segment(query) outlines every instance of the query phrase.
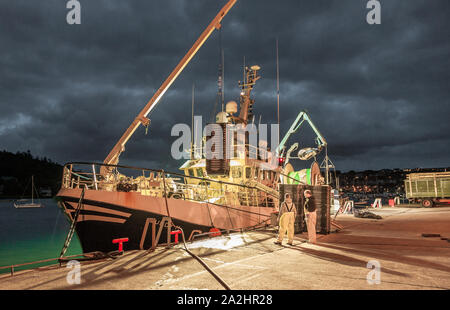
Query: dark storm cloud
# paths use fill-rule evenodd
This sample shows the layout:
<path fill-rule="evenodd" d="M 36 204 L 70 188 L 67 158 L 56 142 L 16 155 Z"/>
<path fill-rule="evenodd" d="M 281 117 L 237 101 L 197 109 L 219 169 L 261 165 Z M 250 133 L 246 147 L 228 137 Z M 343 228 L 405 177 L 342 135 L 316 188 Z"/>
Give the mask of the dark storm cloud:
<path fill-rule="evenodd" d="M 450 139 L 448 117 L 450 113 L 449 4 L 447 0 L 423 1 L 382 1 L 381 25 L 367 25 L 366 20 L 366 1 L 273 1 L 239 0 L 223 21 L 222 40 L 225 56 L 225 100 L 236 100 L 238 96 L 237 81 L 242 78 L 242 63 L 261 65 L 262 78 L 254 89 L 256 119 L 262 114 L 262 123 L 276 122 L 276 88 L 275 39 L 279 39 L 282 134 L 288 129 L 298 112 L 306 108 L 329 144 L 329 154 L 338 168 L 344 170 L 378 169 L 386 167 L 449 166 Z M 47 0 L 36 2 L 2 0 L 0 8 L 0 148 L 13 151 L 30 149 L 33 153 L 62 162 L 80 160 L 102 161 L 117 140 L 226 1 L 195 0 L 143 1 L 96 0 L 82 1 L 81 25 L 66 24 L 66 1 Z M 196 113 L 204 116 L 204 122 L 211 121 L 216 100 L 219 53 L 219 37 L 216 31 L 209 39 L 168 91 L 150 117 L 152 121 L 148 136 L 141 127 L 128 143 L 126 152 L 121 155 L 121 163 L 174 170 L 181 164 L 170 157 L 170 147 L 175 138 L 170 136 L 171 127 L 177 123 L 190 123 L 191 87 L 195 83 Z M 312 141 L 312 132 L 305 127 L 296 137 L 304 147 Z"/>

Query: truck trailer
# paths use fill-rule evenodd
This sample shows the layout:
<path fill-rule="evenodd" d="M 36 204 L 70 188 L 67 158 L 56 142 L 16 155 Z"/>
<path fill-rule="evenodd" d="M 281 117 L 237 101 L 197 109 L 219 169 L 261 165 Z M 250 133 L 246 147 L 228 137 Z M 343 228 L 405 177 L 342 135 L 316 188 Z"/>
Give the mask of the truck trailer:
<path fill-rule="evenodd" d="M 450 204 L 450 172 L 434 172 L 430 173 L 412 173 L 407 175 L 405 181 L 405 188 L 406 198 L 413 203 L 421 203 L 423 207 L 432 207 L 437 204 L 443 203 Z"/>

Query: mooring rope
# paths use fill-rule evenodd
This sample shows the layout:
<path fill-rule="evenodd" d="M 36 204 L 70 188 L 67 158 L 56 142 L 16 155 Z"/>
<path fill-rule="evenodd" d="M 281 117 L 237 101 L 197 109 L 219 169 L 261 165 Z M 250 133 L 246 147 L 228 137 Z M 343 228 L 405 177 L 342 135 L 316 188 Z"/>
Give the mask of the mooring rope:
<path fill-rule="evenodd" d="M 231 290 L 227 283 L 216 274 L 202 259 L 190 251 L 187 247 L 185 242 L 185 238 L 184 231 L 181 227 L 174 225 L 173 226 L 181 231 L 184 245 L 185 251 L 189 254 L 195 259 L 213 276 L 225 289 L 230 290 Z M 165 175 L 164 171 L 162 171 L 164 187 L 164 191 L 165 201 L 166 211 L 171 223 L 172 224 L 173 224 L 172 217 L 171 219 L 167 198 L 167 194 L 165 180 Z M 168 245 L 170 242 L 170 240 L 167 240 Z"/>
<path fill-rule="evenodd" d="M 86 186 L 82 188 L 82 190 L 78 204 L 77 208 L 74 215 L 69 232 L 67 236 L 63 247 L 60 254 L 60 259 L 63 257 L 69 246 L 72 238 L 75 231 L 75 228 L 80 211 L 83 204 L 84 203 L 82 203 L 87 186 L 85 185 Z"/>
<path fill-rule="evenodd" d="M 174 227 L 180 230 L 182 235 L 184 247 L 185 251 L 198 261 L 220 284 L 227 290 L 231 290 L 230 286 L 221 278 L 199 257 L 193 253 L 188 249 L 185 241 L 185 237 L 184 232 L 182 228 L 174 225 Z"/>

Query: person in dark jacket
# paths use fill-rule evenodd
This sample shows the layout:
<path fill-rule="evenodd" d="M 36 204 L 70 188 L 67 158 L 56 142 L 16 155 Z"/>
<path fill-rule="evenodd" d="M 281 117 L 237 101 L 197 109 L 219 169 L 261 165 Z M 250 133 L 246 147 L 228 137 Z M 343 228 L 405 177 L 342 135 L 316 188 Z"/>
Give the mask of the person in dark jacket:
<path fill-rule="evenodd" d="M 312 192 L 309 190 L 305 190 L 304 193 L 305 200 L 304 204 L 304 208 L 305 216 L 307 227 L 309 243 L 315 244 L 316 242 L 316 209 L 313 197 L 312 196 Z"/>

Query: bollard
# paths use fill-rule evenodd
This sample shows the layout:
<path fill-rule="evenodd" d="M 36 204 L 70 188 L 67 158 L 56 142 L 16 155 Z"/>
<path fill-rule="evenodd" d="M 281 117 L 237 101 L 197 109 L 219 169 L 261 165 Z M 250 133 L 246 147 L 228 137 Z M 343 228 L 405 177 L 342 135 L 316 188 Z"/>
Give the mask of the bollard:
<path fill-rule="evenodd" d="M 121 252 L 123 251 L 123 242 L 128 242 L 129 240 L 129 238 L 120 238 L 116 239 L 113 239 L 112 242 L 113 244 L 118 243 L 119 243 L 119 246 L 118 251 Z"/>
<path fill-rule="evenodd" d="M 170 235 L 171 233 L 171 235 L 175 235 L 175 243 L 176 245 L 179 241 L 178 240 L 178 235 L 182 232 L 179 230 L 175 230 L 177 231 L 171 231 Z"/>
<path fill-rule="evenodd" d="M 212 234 L 209 236 L 213 237 L 220 236 L 221 234 L 220 230 L 216 228 L 211 228 L 210 231 Z"/>

